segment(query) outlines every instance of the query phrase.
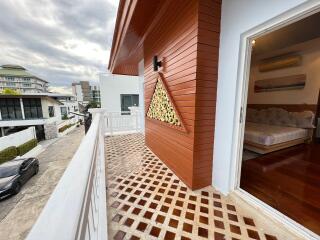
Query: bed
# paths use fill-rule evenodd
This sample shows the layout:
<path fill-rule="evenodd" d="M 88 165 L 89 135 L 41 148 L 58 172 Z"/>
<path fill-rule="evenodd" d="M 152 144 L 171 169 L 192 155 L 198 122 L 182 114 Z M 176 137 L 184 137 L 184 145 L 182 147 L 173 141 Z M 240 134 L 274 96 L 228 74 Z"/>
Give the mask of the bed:
<path fill-rule="evenodd" d="M 247 118 L 244 137 L 244 148 L 257 153 L 263 154 L 311 141 L 312 137 L 314 116 L 313 112 L 309 111 L 299 112 L 289 112 L 280 108 L 272 108 L 263 110 L 247 109 Z"/>

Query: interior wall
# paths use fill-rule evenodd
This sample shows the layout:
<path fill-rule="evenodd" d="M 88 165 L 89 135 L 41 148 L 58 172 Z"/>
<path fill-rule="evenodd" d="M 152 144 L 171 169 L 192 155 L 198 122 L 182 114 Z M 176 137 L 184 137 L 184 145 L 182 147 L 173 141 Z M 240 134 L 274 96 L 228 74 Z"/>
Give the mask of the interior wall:
<path fill-rule="evenodd" d="M 241 34 L 256 26 L 265 22 L 307 1 L 303 0 L 295 0 L 285 1 L 271 0 L 267 1 L 261 0 L 236 0 L 238 1 L 222 0 L 222 6 L 221 29 L 220 41 L 217 97 L 216 118 L 215 125 L 214 160 L 213 175 L 213 184 L 217 189 L 226 194 L 233 188 L 232 182 L 234 182 L 235 175 L 234 174 L 233 141 L 237 139 L 234 135 L 234 124 L 238 123 L 239 118 L 238 112 L 236 100 L 237 92 L 237 79 L 239 59 L 239 51 L 241 43 Z"/>
<path fill-rule="evenodd" d="M 300 66 L 287 68 L 266 72 L 259 72 L 258 65 L 259 60 L 253 64 L 251 70 L 249 86 L 248 99 L 248 104 L 317 104 L 319 91 L 320 87 L 320 46 L 315 44 L 315 47 L 311 49 L 306 50 L 299 53 L 302 57 L 302 65 Z M 262 92 L 254 92 L 254 82 L 257 80 L 281 77 L 285 76 L 296 75 L 298 74 L 306 74 L 307 78 L 305 87 L 302 89 L 288 90 L 284 91 Z"/>

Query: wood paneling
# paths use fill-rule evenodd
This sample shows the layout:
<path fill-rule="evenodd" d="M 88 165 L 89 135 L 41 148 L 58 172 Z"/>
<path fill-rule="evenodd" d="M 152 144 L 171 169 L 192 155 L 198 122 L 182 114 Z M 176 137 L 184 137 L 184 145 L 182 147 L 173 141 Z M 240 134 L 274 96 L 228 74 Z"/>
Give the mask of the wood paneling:
<path fill-rule="evenodd" d="M 145 83 L 144 87 L 146 112 L 151 100 L 157 79 L 158 73 L 153 71 L 152 59 L 156 54 L 163 64 L 160 70 L 170 94 L 185 126 L 186 131 L 180 131 L 150 119 L 146 118 L 146 126 L 145 133 L 147 146 L 163 161 L 192 189 L 197 189 L 210 185 L 212 180 L 212 170 L 213 148 L 217 77 L 221 8 L 221 0 L 192 0 L 188 1 L 182 0 L 120 0 L 120 4 L 117 19 L 109 65 L 110 72 L 115 73 L 137 75 L 138 61 L 144 58 L 144 71 Z"/>
<path fill-rule="evenodd" d="M 320 144 L 302 144 L 300 145 L 257 157 L 256 159 L 245 160 L 242 165 L 241 180 L 240 186 L 248 192 L 284 214 L 318 234 L 320 234 L 320 227 L 319 223 L 320 215 L 320 208 L 319 204 L 320 198 L 320 165 L 319 161 L 320 151 Z"/>
<path fill-rule="evenodd" d="M 118 10 L 117 17 L 113 39 L 108 69 L 115 74 L 134 75 L 138 75 L 138 62 L 143 56 L 142 46 L 141 43 L 152 24 L 153 19 L 157 18 L 158 12 L 165 11 L 168 0 L 120 0 Z"/>
<path fill-rule="evenodd" d="M 198 49 L 205 52 L 198 55 L 197 62 L 197 79 L 196 102 L 196 106 L 195 137 L 195 146 L 205 146 L 205 148 L 198 148 L 194 153 L 194 188 L 200 188 L 211 184 L 212 180 L 213 141 L 214 137 L 214 121 L 216 101 L 216 93 L 218 60 L 219 44 L 220 21 L 221 3 L 220 1 L 199 1 L 198 30 Z M 205 19 L 211 19 L 214 20 L 210 23 Z"/>
<path fill-rule="evenodd" d="M 146 119 L 146 145 L 162 160 L 192 189 L 196 189 L 210 185 L 212 180 L 212 167 L 214 127 L 216 95 L 218 51 L 221 1 L 189 1 L 177 0 L 171 2 L 167 12 L 155 26 L 154 30 L 149 33 L 144 42 L 145 82 L 145 106 L 149 105 L 153 92 L 156 76 L 152 68 L 152 57 L 156 54 L 163 64 L 161 71 L 165 79 L 168 88 L 182 117 L 188 132 L 183 133 L 150 120 Z"/>
<path fill-rule="evenodd" d="M 157 73 L 153 72 L 152 65 L 152 58 L 156 54 L 163 64 L 162 73 L 172 97 L 181 115 L 182 120 L 186 123 L 186 133 L 162 125 L 154 121 L 146 120 L 146 129 L 145 133 L 147 146 L 177 174 L 189 187 L 193 188 L 193 161 L 195 105 L 196 93 L 197 34 L 197 5 L 196 1 L 187 2 L 178 0 L 179 1 L 171 1 L 169 9 L 170 9 L 157 24 L 154 29 L 146 38 L 144 43 L 145 81 L 145 106 L 148 106 L 153 93 Z"/>

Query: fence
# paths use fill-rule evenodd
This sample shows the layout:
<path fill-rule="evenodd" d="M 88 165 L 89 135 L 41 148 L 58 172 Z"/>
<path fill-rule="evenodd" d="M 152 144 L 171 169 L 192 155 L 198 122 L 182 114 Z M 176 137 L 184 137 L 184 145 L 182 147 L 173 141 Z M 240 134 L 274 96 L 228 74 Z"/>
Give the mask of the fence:
<path fill-rule="evenodd" d="M 0 151 L 8 147 L 13 146 L 17 146 L 22 144 L 32 139 L 36 139 L 36 135 L 35 126 L 34 128 L 33 126 L 26 129 L 0 138 Z"/>
<path fill-rule="evenodd" d="M 105 176 L 104 141 L 104 126 L 103 115 L 100 113 L 95 114 L 90 128 L 87 134 L 82 141 L 78 149 L 43 210 L 28 236 L 26 240 L 84 240 L 103 240 L 107 239 L 107 218 Z"/>
<path fill-rule="evenodd" d="M 105 127 L 106 133 L 107 135 L 120 134 L 132 133 L 141 131 L 141 119 L 140 112 L 138 111 L 130 111 L 126 112 L 106 112 L 104 115 Z"/>

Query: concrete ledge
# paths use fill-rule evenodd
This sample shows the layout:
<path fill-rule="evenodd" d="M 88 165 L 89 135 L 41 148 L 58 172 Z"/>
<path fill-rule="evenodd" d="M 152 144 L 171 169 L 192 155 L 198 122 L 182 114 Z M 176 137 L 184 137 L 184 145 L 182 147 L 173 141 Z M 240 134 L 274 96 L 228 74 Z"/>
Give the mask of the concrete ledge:
<path fill-rule="evenodd" d="M 77 126 L 77 124 L 75 124 L 75 125 L 71 127 L 60 133 L 58 133 L 58 137 L 60 137 L 64 136 L 74 130 Z"/>
<path fill-rule="evenodd" d="M 112 134 L 110 131 L 106 131 L 105 134 L 105 136 L 109 136 L 120 135 L 124 135 L 138 133 L 142 133 L 142 131 L 138 130 L 129 130 L 125 131 L 114 131 Z"/>
<path fill-rule="evenodd" d="M 29 151 L 23 155 L 21 156 L 17 156 L 16 159 L 21 158 L 25 158 L 36 157 L 45 150 L 42 146 L 38 144 L 37 146 Z"/>

